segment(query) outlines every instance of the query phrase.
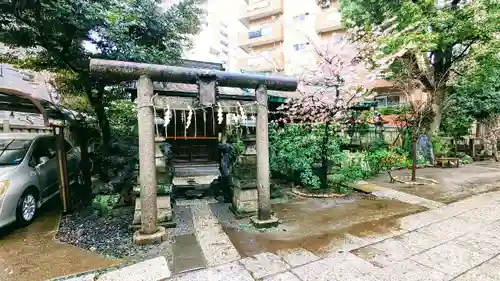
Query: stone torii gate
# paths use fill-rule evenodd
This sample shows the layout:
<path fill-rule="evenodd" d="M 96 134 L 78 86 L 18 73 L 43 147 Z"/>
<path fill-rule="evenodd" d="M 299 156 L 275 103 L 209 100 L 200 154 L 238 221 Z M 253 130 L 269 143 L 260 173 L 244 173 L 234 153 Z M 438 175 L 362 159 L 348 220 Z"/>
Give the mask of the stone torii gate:
<path fill-rule="evenodd" d="M 286 91 L 296 91 L 298 84 L 297 79 L 289 77 L 234 73 L 217 70 L 137 63 L 130 62 L 94 59 L 90 60 L 90 71 L 95 78 L 103 77 L 110 78 L 117 82 L 137 80 L 137 96 L 140 166 L 141 228 L 134 235 L 134 242 L 143 244 L 160 242 L 166 235 L 165 229 L 157 225 L 157 198 L 155 161 L 154 130 L 154 122 L 152 98 L 154 94 L 153 81 L 192 84 L 199 84 L 199 103 L 204 106 L 214 106 L 217 102 L 217 86 L 256 89 L 257 113 L 256 131 L 257 153 L 258 215 L 252 218 L 252 222 L 258 227 L 268 227 L 277 225 L 278 221 L 271 213 L 270 194 L 269 146 L 268 137 L 268 97 L 267 90 Z"/>

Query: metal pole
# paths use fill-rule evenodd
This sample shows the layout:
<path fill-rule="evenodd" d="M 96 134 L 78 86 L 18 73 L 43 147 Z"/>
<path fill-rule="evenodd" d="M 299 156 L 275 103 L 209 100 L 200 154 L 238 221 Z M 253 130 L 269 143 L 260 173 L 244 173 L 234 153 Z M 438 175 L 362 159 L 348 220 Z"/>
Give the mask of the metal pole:
<path fill-rule="evenodd" d="M 62 203 L 63 213 L 67 213 L 70 212 L 70 200 L 68 184 L 67 164 L 67 160 L 65 148 L 64 127 L 54 127 L 54 133 L 56 140 L 56 155 L 57 159 L 59 176 L 60 192 L 61 199 Z"/>
<path fill-rule="evenodd" d="M 10 130 L 10 125 L 9 120 L 3 120 L 2 124 L 3 128 L 3 132 L 6 133 L 10 132 L 11 128 Z"/>
<path fill-rule="evenodd" d="M 269 220 L 271 217 L 270 190 L 269 143 L 268 138 L 268 102 L 267 89 L 265 85 L 259 85 L 256 90 L 257 110 L 256 130 L 257 154 L 257 174 L 258 196 L 258 219 L 262 221 Z"/>
<path fill-rule="evenodd" d="M 153 88 L 153 83 L 149 77 L 142 75 L 137 82 L 138 102 L 138 108 L 137 112 L 138 116 L 139 148 L 140 180 L 141 219 L 141 234 L 153 234 L 158 231 L 157 222 L 157 201 L 155 155 L 154 130 L 154 119 L 152 106 Z"/>

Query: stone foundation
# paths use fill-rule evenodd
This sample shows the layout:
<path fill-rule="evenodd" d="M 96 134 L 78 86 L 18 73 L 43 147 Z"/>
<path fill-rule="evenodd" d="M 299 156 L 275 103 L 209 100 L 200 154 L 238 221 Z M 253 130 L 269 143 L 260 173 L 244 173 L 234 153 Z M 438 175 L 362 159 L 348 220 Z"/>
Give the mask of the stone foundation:
<path fill-rule="evenodd" d="M 166 223 L 170 224 L 173 219 L 173 215 L 171 207 L 170 195 L 163 195 L 157 197 L 157 221 L 160 225 L 164 225 Z M 141 201 L 138 197 L 136 200 L 134 218 L 133 225 L 141 225 Z"/>
<path fill-rule="evenodd" d="M 256 213 L 258 209 L 258 191 L 256 187 L 254 188 L 238 188 L 234 189 L 233 193 L 232 208 L 235 213 L 239 215 L 246 216 L 246 215 L 250 216 Z"/>

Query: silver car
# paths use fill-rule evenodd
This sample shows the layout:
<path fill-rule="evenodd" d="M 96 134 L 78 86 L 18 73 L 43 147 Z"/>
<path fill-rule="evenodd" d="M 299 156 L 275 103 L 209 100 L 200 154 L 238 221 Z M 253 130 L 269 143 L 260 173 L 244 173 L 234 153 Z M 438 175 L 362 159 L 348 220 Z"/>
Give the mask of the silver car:
<path fill-rule="evenodd" d="M 44 135 L 24 133 L 0 133 L 0 228 L 17 221 L 21 224 L 29 224 L 34 220 L 38 209 L 50 199 L 59 194 L 58 166 L 56 156 L 55 136 L 48 134 Z M 73 146 L 65 140 L 65 148 L 67 152 L 67 161 L 68 178 L 71 184 L 79 177 L 80 152 L 79 148 Z"/>

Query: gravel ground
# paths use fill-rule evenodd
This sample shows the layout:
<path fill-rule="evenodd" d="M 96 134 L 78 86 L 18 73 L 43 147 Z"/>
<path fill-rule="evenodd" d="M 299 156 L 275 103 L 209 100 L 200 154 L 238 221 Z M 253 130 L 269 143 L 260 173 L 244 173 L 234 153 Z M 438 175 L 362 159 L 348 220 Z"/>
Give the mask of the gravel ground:
<path fill-rule="evenodd" d="M 135 245 L 132 240 L 134 231 L 129 229 L 133 216 L 133 207 L 128 207 L 120 209 L 118 214 L 114 216 L 100 217 L 95 214 L 90 206 L 89 207 L 64 217 L 61 220 L 59 231 L 56 237 L 62 242 L 68 243 L 106 256 L 127 260 L 142 260 L 155 257 L 162 255 L 169 259 L 171 254 L 171 242 L 167 241 L 159 245 Z"/>

